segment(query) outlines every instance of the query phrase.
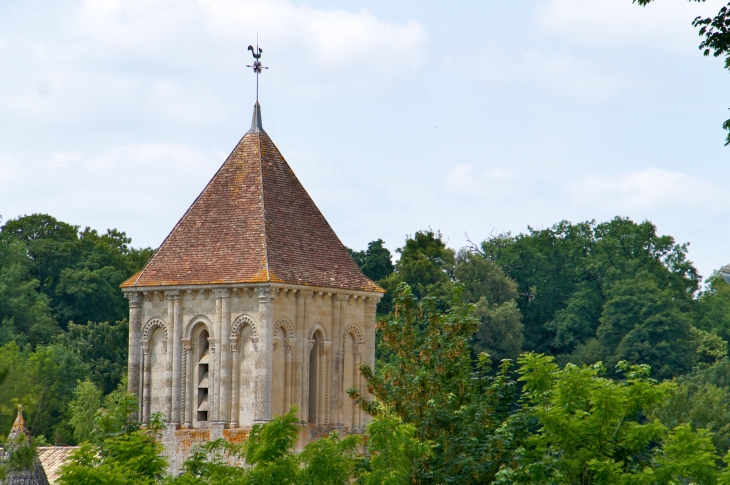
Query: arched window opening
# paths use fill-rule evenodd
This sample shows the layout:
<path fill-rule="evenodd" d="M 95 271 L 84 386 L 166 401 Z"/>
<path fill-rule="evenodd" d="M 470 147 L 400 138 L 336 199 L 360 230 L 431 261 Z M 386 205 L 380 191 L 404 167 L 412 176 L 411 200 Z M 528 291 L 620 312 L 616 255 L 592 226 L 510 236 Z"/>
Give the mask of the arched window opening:
<path fill-rule="evenodd" d="M 196 344 L 197 370 L 197 394 L 196 407 L 197 413 L 196 420 L 199 422 L 208 422 L 209 398 L 209 375 L 210 351 L 208 339 L 209 335 L 207 330 L 202 330 L 198 336 Z"/>

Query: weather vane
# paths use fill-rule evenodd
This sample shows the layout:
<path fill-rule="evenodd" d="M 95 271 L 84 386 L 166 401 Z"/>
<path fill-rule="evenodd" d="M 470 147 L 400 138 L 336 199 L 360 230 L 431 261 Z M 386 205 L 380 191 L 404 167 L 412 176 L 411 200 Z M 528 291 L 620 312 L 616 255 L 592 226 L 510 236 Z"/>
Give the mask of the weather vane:
<path fill-rule="evenodd" d="M 262 53 L 262 49 L 258 46 L 258 42 L 255 50 L 251 44 L 247 49 L 251 51 L 254 58 L 254 61 L 252 65 L 247 65 L 246 67 L 254 68 L 252 69 L 256 74 L 256 100 L 258 103 L 258 83 L 259 75 L 262 71 L 262 69 L 267 69 L 269 68 L 261 65 L 260 58 Z"/>

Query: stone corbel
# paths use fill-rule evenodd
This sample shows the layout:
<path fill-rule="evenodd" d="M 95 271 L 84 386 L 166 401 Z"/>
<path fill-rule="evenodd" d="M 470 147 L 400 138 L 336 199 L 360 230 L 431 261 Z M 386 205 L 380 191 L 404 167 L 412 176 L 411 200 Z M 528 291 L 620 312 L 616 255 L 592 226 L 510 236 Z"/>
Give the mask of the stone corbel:
<path fill-rule="evenodd" d="M 380 299 L 380 298 L 367 297 L 366 309 L 368 312 L 375 313 L 377 309 L 377 305 Z"/>
<path fill-rule="evenodd" d="M 265 287 L 257 287 L 256 290 L 258 297 L 260 303 L 270 303 L 274 300 L 275 296 L 275 292 L 273 287 L 267 286 Z"/>

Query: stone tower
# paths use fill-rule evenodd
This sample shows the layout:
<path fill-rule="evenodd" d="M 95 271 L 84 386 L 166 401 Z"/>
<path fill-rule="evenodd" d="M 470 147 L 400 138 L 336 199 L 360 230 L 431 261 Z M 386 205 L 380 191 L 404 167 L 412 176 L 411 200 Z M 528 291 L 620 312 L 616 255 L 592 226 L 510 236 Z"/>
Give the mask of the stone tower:
<path fill-rule="evenodd" d="M 169 425 L 164 440 L 170 449 L 173 468 L 184 458 L 191 444 L 221 437 L 234 441 L 242 438 L 254 423 L 263 422 L 296 406 L 299 414 L 302 443 L 332 429 L 359 433 L 367 419 L 345 393 L 352 386 L 366 392 L 358 369 L 361 362 L 374 366 L 375 308 L 384 291 L 363 275 L 262 127 L 260 107 L 256 102 L 251 127 L 143 269 L 121 285 L 130 305 L 129 350 L 129 390 L 139 396 L 141 421 L 148 422 L 152 413 L 161 413 Z"/>

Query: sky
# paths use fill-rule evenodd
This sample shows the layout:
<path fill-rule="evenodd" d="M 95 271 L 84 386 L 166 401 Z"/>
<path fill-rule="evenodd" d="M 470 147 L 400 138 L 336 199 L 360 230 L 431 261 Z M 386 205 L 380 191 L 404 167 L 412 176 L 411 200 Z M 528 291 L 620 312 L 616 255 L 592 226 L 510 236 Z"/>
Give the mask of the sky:
<path fill-rule="evenodd" d="M 79 226 L 126 231 L 135 247 L 158 246 L 249 128 L 255 96 L 255 75 L 245 66 L 253 60 L 246 48 L 258 39 L 266 66 L 259 83 L 264 127 L 345 245 L 363 250 L 371 240 L 382 238 L 391 251 L 402 245 L 407 235 L 426 228 L 440 230 L 454 249 L 502 232 L 546 228 L 560 221 L 606 221 L 616 216 L 652 221 L 661 233 L 690 244 L 689 256 L 704 277 L 730 261 L 730 147 L 725 147 L 722 123 L 728 116 L 730 79 L 721 59 L 702 57 L 693 17 L 714 15 L 724 2 L 690 3 L 684 0 L 659 0 L 644 9 L 626 0 L 415 1 L 183 0 L 30 0 L 0 2 L 0 210 L 3 220 L 40 212 Z"/>

